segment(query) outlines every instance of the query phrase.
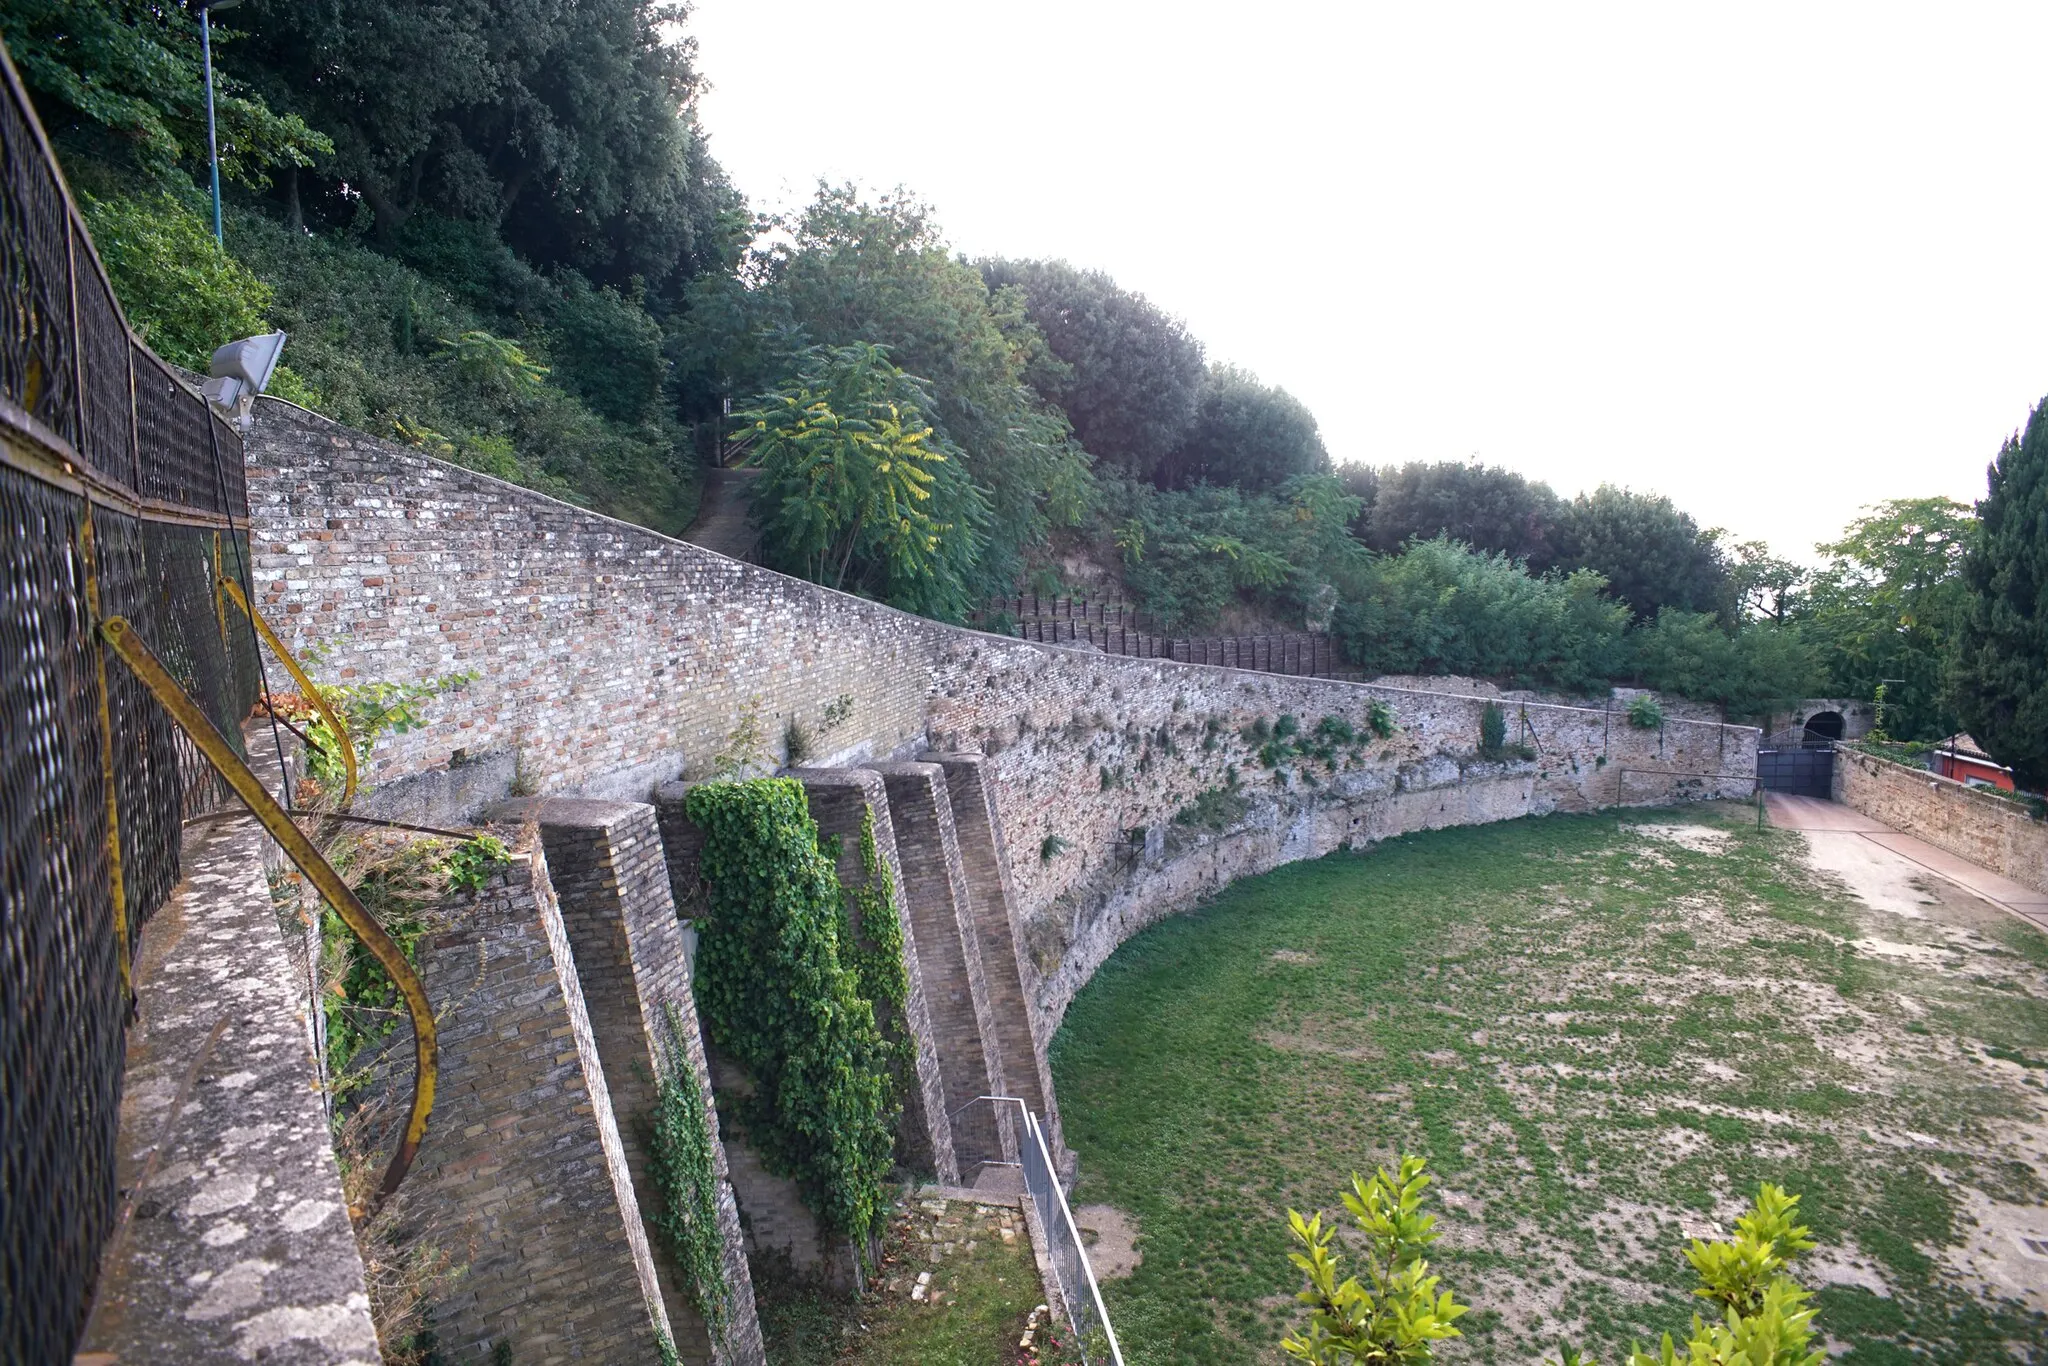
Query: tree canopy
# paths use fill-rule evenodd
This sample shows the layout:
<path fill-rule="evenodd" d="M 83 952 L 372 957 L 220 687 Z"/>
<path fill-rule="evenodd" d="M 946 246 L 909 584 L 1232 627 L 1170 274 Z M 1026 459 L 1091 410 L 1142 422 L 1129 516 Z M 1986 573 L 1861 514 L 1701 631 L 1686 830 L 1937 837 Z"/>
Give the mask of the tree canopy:
<path fill-rule="evenodd" d="M 1034 368 L 1031 382 L 1064 412 L 1081 442 L 1094 455 L 1140 478 L 1152 478 L 1195 420 L 1207 372 L 1202 344 L 1176 319 L 1138 293 L 1123 289 L 1104 273 L 1079 269 L 1061 261 L 983 260 L 981 272 L 991 290 L 1018 289 L 1026 315 L 1042 335 L 1056 364 Z"/>
<path fill-rule="evenodd" d="M 1965 550 L 1960 567 L 1962 598 L 1957 618 L 1952 700 L 1966 730 L 1996 759 L 2013 770 L 2018 783 L 2038 791 L 2048 790 L 2048 399 L 2032 411 L 2023 434 L 2008 441 L 1988 471 L 1988 493 L 1975 507 L 1981 535 Z"/>
<path fill-rule="evenodd" d="M 1365 534 L 1369 545 L 1383 553 L 1393 553 L 1409 542 L 1447 537 L 1478 550 L 1529 562 L 1543 569 L 1551 563 L 1550 532 L 1559 514 L 1559 501 L 1548 485 L 1528 480 L 1508 469 L 1476 462 L 1411 463 L 1381 471 Z"/>
<path fill-rule="evenodd" d="M 1651 620 L 1666 607 L 1695 612 L 1719 611 L 1726 605 L 1727 574 L 1715 532 L 1703 532 L 1693 518 L 1676 508 L 1668 498 L 1604 485 L 1561 506 L 1550 532 L 1550 564 L 1596 571 L 1606 579 L 1614 596 L 1628 603 L 1639 620 Z"/>
<path fill-rule="evenodd" d="M 1311 411 L 1283 389 L 1265 385 L 1250 373 L 1232 366 L 1214 366 L 1207 372 L 1190 426 L 1156 472 L 1159 483 L 1172 487 L 1187 487 L 1197 483 L 1223 485 L 1260 493 L 1298 477 L 1329 472 L 1330 460 Z"/>

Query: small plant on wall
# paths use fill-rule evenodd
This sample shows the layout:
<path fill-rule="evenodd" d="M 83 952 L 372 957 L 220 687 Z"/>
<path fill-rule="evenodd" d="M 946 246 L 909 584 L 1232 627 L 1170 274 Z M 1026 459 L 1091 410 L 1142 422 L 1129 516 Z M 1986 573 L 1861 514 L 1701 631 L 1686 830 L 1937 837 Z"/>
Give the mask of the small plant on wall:
<path fill-rule="evenodd" d="M 1630 700 L 1627 711 L 1628 723 L 1636 729 L 1653 730 L 1661 728 L 1665 722 L 1664 712 L 1656 699 L 1647 695 L 1638 695 Z"/>

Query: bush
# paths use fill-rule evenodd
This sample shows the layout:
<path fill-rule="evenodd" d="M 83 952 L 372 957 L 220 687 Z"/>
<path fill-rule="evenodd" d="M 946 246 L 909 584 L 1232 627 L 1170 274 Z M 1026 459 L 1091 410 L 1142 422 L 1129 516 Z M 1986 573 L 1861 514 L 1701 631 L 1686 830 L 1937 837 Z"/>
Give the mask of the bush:
<path fill-rule="evenodd" d="M 1637 695 L 1630 700 L 1627 710 L 1627 718 L 1631 726 L 1639 729 L 1652 730 L 1661 728 L 1665 721 L 1663 710 L 1657 700 L 1647 695 Z"/>
<path fill-rule="evenodd" d="M 1431 1274 L 1423 1253 L 1439 1238 L 1434 1216 L 1421 1211 L 1430 1180 L 1422 1158 L 1404 1155 L 1395 1173 L 1380 1169 L 1369 1182 L 1355 1173 L 1342 1201 L 1365 1238 L 1364 1278 L 1339 1279 L 1334 1225 L 1288 1210 L 1289 1232 L 1303 1250 L 1289 1254 L 1308 1282 L 1295 1298 L 1311 1310 L 1307 1326 L 1280 1344 L 1289 1357 L 1318 1366 L 1360 1366 L 1364 1363 L 1426 1363 L 1434 1360 L 1434 1343 L 1462 1335 L 1453 1324 L 1469 1310 Z M 1811 1295 L 1784 1273 L 1789 1264 L 1816 1245 L 1797 1220 L 1799 1198 L 1764 1182 L 1731 1241 L 1693 1241 L 1684 1254 L 1700 1281 L 1693 1295 L 1717 1307 L 1715 1320 L 1694 1316 L 1683 1354 L 1667 1332 L 1655 1354 L 1636 1347 L 1626 1366 L 1821 1366 L 1827 1353 L 1808 1349 L 1815 1335 Z M 1561 1351 L 1562 1366 L 1597 1366 L 1567 1345 Z"/>
<path fill-rule="evenodd" d="M 1603 596 L 1605 581 L 1593 573 L 1575 573 L 1566 578 L 1530 576 L 1519 562 L 1440 539 L 1412 544 L 1403 555 L 1375 561 L 1337 613 L 1334 628 L 1347 657 L 1371 673 L 1459 673 L 1578 689 L 1613 676 L 1622 657 L 1629 610 Z"/>
<path fill-rule="evenodd" d="M 265 319 L 273 301 L 273 290 L 244 265 L 221 250 L 200 214 L 167 192 L 142 197 L 101 199 L 83 195 L 82 210 L 114 289 L 132 325 L 159 354 L 176 364 L 204 373 L 216 348 L 230 341 L 269 330 Z"/>

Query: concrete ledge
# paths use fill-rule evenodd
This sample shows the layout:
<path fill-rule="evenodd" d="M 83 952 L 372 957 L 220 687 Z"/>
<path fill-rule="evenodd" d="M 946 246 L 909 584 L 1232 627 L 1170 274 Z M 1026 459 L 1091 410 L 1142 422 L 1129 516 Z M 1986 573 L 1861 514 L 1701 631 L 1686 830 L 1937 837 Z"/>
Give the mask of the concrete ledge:
<path fill-rule="evenodd" d="M 184 849 L 184 881 L 144 934 L 135 972 L 141 1017 L 130 1034 L 119 1152 L 123 1198 L 82 1349 L 108 1363 L 243 1362 L 369 1366 L 381 1361 L 359 1258 L 331 1145 L 305 1001 L 309 997 L 288 956 L 264 872 L 266 836 L 252 818 L 189 826 Z"/>

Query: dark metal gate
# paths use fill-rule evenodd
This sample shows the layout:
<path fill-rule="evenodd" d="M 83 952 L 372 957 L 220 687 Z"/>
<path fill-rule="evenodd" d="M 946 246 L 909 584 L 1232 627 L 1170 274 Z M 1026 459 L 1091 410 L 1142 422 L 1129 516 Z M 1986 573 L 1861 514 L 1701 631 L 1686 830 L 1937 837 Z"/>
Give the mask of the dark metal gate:
<path fill-rule="evenodd" d="M 1832 775 L 1835 752 L 1833 744 L 1826 742 L 1792 742 L 1788 743 L 1767 743 L 1758 749 L 1756 770 L 1763 790 L 1825 799 L 1831 797 Z"/>

